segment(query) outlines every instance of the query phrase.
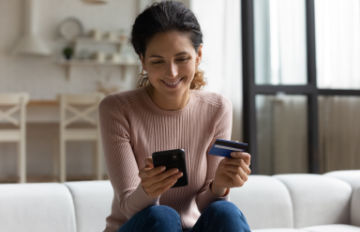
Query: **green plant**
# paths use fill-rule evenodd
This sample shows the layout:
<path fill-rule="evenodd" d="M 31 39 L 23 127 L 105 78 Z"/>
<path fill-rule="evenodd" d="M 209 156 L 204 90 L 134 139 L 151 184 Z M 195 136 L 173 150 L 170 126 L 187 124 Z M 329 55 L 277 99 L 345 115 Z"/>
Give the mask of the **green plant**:
<path fill-rule="evenodd" d="M 66 60 L 70 60 L 72 58 L 74 51 L 75 50 L 71 47 L 68 46 L 63 49 L 63 54 Z"/>

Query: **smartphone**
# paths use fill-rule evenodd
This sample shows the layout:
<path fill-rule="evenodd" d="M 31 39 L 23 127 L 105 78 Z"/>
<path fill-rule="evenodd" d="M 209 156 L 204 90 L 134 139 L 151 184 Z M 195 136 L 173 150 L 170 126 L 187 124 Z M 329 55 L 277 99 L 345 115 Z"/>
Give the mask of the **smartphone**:
<path fill-rule="evenodd" d="M 173 150 L 168 150 L 156 152 L 155 151 L 152 155 L 154 167 L 163 166 L 165 166 L 167 171 L 168 170 L 174 168 L 176 168 L 183 173 L 183 176 L 179 178 L 177 182 L 171 188 L 185 186 L 188 184 L 187 172 L 185 158 L 185 153 L 184 149 L 175 149 Z"/>

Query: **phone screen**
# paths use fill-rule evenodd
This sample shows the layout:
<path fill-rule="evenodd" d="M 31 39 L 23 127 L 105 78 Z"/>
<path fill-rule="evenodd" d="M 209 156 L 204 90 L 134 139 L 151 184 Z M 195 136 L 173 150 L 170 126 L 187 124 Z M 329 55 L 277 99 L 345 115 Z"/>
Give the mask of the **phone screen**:
<path fill-rule="evenodd" d="M 185 153 L 184 149 L 176 149 L 172 150 L 170 150 L 155 152 L 152 155 L 154 167 L 162 166 L 165 166 L 167 171 L 168 170 L 174 168 L 176 168 L 180 170 L 183 174 L 184 175 L 180 178 L 178 180 L 172 187 L 177 187 L 184 186 L 188 184 L 187 172 L 186 167 L 185 157 Z"/>

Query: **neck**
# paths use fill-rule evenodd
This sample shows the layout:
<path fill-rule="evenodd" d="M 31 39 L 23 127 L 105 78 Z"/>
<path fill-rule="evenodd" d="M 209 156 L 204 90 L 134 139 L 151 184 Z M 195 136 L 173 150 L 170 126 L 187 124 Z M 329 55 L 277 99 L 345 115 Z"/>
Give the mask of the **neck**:
<path fill-rule="evenodd" d="M 176 95 L 172 97 L 161 95 L 160 93 L 156 92 L 152 86 L 148 86 L 146 89 L 150 97 L 155 104 L 160 108 L 164 110 L 179 110 L 185 107 L 187 104 L 189 100 L 190 96 L 190 90 L 186 90 L 180 97 Z"/>

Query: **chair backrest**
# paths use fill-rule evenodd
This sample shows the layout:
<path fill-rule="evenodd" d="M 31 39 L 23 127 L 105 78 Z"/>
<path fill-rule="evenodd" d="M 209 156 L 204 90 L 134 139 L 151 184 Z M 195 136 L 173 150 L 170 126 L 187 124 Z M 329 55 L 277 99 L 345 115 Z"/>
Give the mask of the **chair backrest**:
<path fill-rule="evenodd" d="M 65 128 L 71 124 L 77 122 L 84 122 L 92 125 L 97 127 L 98 123 L 97 112 L 100 101 L 104 98 L 104 94 L 100 93 L 88 93 L 84 94 L 60 94 L 59 99 L 60 97 L 60 121 L 61 127 Z"/>
<path fill-rule="evenodd" d="M 12 124 L 21 128 L 25 126 L 26 116 L 26 106 L 29 100 L 29 95 L 26 93 L 0 93 L 0 122 L 8 123 Z"/>

